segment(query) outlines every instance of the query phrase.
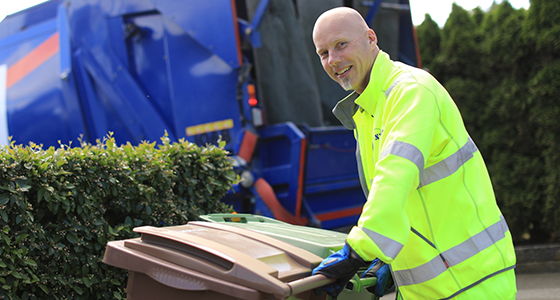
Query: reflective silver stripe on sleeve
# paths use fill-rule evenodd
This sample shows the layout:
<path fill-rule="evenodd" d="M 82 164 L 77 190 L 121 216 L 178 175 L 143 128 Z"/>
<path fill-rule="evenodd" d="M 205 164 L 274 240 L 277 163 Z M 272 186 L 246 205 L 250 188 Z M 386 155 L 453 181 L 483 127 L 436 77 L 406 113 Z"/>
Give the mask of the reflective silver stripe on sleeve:
<path fill-rule="evenodd" d="M 398 156 L 409 160 L 415 164 L 419 170 L 419 174 L 422 175 L 424 168 L 424 157 L 422 153 L 418 148 L 411 144 L 399 141 L 394 141 L 386 147 L 383 151 L 381 155 L 380 160 L 384 158 L 390 154 Z"/>
<path fill-rule="evenodd" d="M 466 260 L 491 246 L 505 237 L 505 233 L 509 230 L 503 216 L 500 216 L 500 220 L 479 233 L 475 235 L 458 245 L 445 251 L 427 263 L 411 269 L 399 270 L 393 272 L 398 286 L 403 286 L 408 285 L 419 284 L 437 277 L 447 269 L 441 257 L 442 255 L 450 266 L 454 266 Z"/>
<path fill-rule="evenodd" d="M 383 254 L 393 259 L 394 259 L 401 250 L 404 245 L 396 241 L 378 233 L 373 231 L 366 228 L 361 228 L 364 233 L 366 233 L 369 238 L 379 247 Z"/>
<path fill-rule="evenodd" d="M 499 240 L 503 239 L 508 229 L 507 224 L 503 216 L 500 216 L 500 220 L 489 227 L 486 230 L 479 233 L 460 244 L 443 252 L 442 255 L 450 266 L 456 265 L 476 254 L 489 247 Z"/>
<path fill-rule="evenodd" d="M 389 87 L 385 92 L 386 97 L 389 97 L 389 95 L 394 88 L 400 83 L 410 79 L 413 79 L 413 77 L 410 73 L 406 73 L 401 75 L 389 86 Z"/>
<path fill-rule="evenodd" d="M 447 270 L 447 268 L 444 263 L 440 256 L 437 256 L 427 263 L 411 269 L 401 270 L 394 271 L 394 276 L 398 286 L 405 286 L 409 285 L 418 284 L 435 278 Z"/>
<path fill-rule="evenodd" d="M 464 145 L 456 152 L 445 159 L 425 169 L 420 179 L 420 183 L 419 188 L 442 179 L 451 175 L 457 171 L 464 164 L 473 157 L 474 153 L 478 150 L 476 146 L 469 136 L 467 143 Z"/>

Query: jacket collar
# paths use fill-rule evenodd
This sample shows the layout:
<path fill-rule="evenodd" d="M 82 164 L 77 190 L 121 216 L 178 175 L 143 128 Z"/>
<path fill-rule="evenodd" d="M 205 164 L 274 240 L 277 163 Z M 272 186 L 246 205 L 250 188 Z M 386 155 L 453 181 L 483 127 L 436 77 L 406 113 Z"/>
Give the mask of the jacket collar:
<path fill-rule="evenodd" d="M 333 114 L 338 118 L 342 125 L 351 130 L 356 128 L 352 117 L 360 107 L 372 115 L 373 115 L 384 85 L 387 77 L 391 72 L 392 68 L 392 63 L 388 54 L 380 50 L 377 56 L 371 71 L 369 82 L 362 94 L 355 93 L 355 91 L 337 103 L 333 110 Z"/>
<path fill-rule="evenodd" d="M 359 106 L 355 104 L 355 101 L 360 95 L 355 91 L 337 103 L 332 111 L 333 113 L 342 124 L 345 128 L 352 130 L 356 128 L 355 124 L 353 120 L 353 116 L 356 112 L 358 110 Z"/>

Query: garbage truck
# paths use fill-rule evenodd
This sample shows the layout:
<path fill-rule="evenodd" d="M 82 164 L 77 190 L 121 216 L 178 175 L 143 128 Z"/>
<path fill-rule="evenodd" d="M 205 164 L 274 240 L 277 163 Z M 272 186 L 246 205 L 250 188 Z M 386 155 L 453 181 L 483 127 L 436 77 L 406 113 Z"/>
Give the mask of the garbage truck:
<path fill-rule="evenodd" d="M 316 55 L 311 36 L 314 21 L 323 12 L 338 5 L 356 8 L 378 35 L 380 45 L 393 59 L 417 66 L 420 62 L 408 0 L 291 0 L 51 0 L 6 17 L 0 24 L 0 145 L 34 143 L 45 147 L 78 144 L 79 140 L 94 144 L 111 133 L 117 143 L 157 142 L 166 134 L 172 141 L 185 140 L 202 146 L 222 141 L 234 162 L 234 167 L 242 179 L 223 199 L 237 211 L 272 217 L 288 223 L 334 229 L 356 224 L 365 199 L 359 183 L 353 134 L 338 123 L 330 111 L 347 93 L 326 75 Z"/>

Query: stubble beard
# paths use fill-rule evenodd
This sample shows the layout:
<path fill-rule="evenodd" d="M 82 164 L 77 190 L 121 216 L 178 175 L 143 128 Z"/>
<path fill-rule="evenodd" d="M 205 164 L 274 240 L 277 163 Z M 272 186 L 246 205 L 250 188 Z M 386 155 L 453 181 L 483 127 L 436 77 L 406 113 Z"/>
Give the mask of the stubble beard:
<path fill-rule="evenodd" d="M 349 77 L 349 76 L 342 78 L 342 81 L 340 83 L 341 87 L 345 90 L 348 91 L 352 89 L 351 81 Z"/>

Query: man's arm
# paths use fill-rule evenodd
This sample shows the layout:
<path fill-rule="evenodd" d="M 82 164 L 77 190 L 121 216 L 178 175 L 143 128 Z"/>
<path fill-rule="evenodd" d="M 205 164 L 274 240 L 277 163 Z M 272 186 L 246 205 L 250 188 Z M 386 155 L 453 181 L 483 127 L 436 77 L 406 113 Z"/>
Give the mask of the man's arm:
<path fill-rule="evenodd" d="M 407 241 L 410 233 L 410 222 L 406 209 L 410 194 L 414 192 L 419 184 L 419 179 L 429 156 L 435 130 L 440 118 L 436 98 L 431 91 L 418 83 L 402 83 L 393 89 L 387 100 L 382 116 L 374 116 L 382 119 L 383 134 L 380 139 L 379 159 L 376 163 L 369 195 L 357 225 L 350 233 L 347 240 L 348 244 L 365 260 L 370 261 L 377 258 L 388 264 L 392 262 Z"/>

